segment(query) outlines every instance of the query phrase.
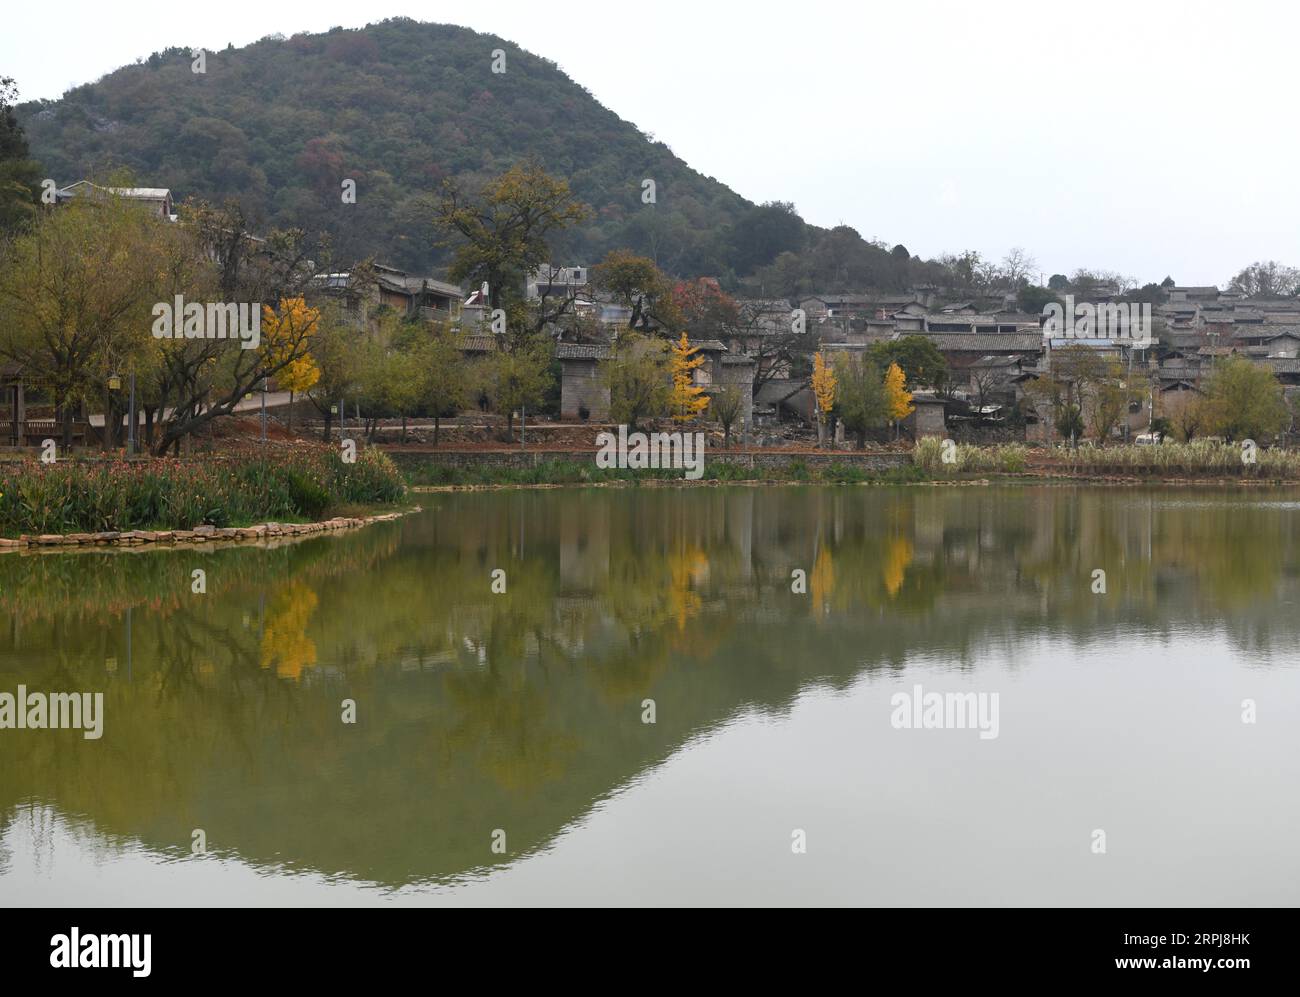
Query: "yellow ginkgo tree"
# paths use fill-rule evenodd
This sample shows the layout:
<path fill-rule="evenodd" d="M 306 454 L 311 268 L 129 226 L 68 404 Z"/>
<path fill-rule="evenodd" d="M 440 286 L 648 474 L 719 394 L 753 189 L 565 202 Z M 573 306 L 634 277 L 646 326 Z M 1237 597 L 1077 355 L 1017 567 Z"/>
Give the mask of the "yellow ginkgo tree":
<path fill-rule="evenodd" d="M 673 420 L 680 422 L 688 422 L 700 416 L 709 405 L 709 399 L 703 387 L 694 383 L 694 373 L 705 361 L 696 348 L 689 345 L 687 334 L 683 332 L 678 342 L 672 346 L 671 365 L 673 384 L 670 404 Z"/>
<path fill-rule="evenodd" d="M 308 306 L 303 298 L 281 299 L 279 312 L 263 305 L 262 327 L 263 331 L 263 349 L 272 363 L 285 363 L 275 378 L 278 390 L 290 392 L 289 416 L 291 421 L 293 396 L 310 390 L 320 378 L 320 370 L 310 352 L 302 352 L 301 344 L 305 342 L 310 350 L 310 337 L 317 331 L 320 321 L 319 309 Z"/>
<path fill-rule="evenodd" d="M 889 418 L 896 423 L 905 418 L 913 412 L 915 407 L 912 400 L 912 394 L 906 390 L 906 380 L 903 372 L 897 363 L 891 363 L 885 374 L 884 382 L 886 402 Z"/>
<path fill-rule="evenodd" d="M 828 416 L 834 404 L 837 383 L 834 371 L 826 362 L 822 352 L 818 350 L 813 357 L 813 367 L 812 384 L 817 410 L 819 437 L 824 443 L 824 433 Z"/>

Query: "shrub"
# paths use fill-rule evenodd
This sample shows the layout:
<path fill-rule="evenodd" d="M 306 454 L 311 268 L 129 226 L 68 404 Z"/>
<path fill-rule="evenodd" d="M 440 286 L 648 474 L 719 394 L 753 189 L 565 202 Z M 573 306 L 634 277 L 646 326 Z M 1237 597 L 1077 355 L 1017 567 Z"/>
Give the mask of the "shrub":
<path fill-rule="evenodd" d="M 389 504 L 400 500 L 406 492 L 404 482 L 387 456 L 376 450 L 361 450 L 354 464 L 346 464 L 332 448 L 312 448 L 274 457 L 233 458 L 199 461 L 169 459 L 138 461 L 78 460 L 47 465 L 32 461 L 14 462 L 0 466 L 0 532 L 7 534 L 118 531 L 146 528 L 188 529 L 198 525 L 232 526 L 268 519 L 297 518 L 317 519 L 331 506 L 347 504 Z"/>

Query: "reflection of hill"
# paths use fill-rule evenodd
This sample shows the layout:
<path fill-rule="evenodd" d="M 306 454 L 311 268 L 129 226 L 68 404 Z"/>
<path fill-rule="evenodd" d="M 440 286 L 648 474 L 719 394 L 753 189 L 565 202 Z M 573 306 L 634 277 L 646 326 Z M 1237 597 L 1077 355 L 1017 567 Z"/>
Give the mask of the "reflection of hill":
<path fill-rule="evenodd" d="M 810 681 L 845 687 L 866 669 L 895 667 L 918 654 L 978 666 L 987 649 L 1054 634 L 1089 643 L 1124 627 L 1155 633 L 1211 627 L 1262 656 L 1294 643 L 1298 619 L 1279 610 L 1297 596 L 1296 510 L 1249 493 L 1200 491 L 1171 498 L 1138 490 L 809 488 L 489 493 L 442 496 L 419 518 L 278 551 L 229 550 L 206 556 L 208 596 L 189 594 L 190 559 L 171 552 L 90 560 L 84 588 L 51 557 L 0 560 L 10 629 L 0 642 L 0 689 L 104 689 L 106 736 L 90 743 L 69 732 L 4 732 L 0 814 L 33 797 L 89 819 L 99 834 L 137 837 L 150 846 L 184 852 L 194 827 L 205 828 L 211 848 L 233 850 L 254 863 L 280 863 L 392 884 L 457 875 L 490 863 L 490 830 L 506 828 L 512 853 L 539 848 L 597 801 L 745 706 L 783 710 Z M 93 603 L 109 596 L 130 609 L 129 622 Z M 658 725 L 640 724 L 642 698 L 656 699 Z M 358 702 L 358 724 L 339 722 L 343 698 Z M 507 570 L 507 594 L 490 594 L 490 572 Z M 807 595 L 790 591 L 794 568 L 808 571 Z M 1089 591 L 1095 568 L 1107 571 L 1107 594 Z"/>

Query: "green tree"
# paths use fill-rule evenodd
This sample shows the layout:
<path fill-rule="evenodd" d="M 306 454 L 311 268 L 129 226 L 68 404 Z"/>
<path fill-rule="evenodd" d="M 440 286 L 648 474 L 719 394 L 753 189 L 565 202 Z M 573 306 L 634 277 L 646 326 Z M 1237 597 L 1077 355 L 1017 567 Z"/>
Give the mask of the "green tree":
<path fill-rule="evenodd" d="M 634 333 L 626 333 L 619 338 L 610 358 L 601 363 L 600 377 L 603 384 L 610 391 L 610 418 L 635 430 L 640 419 L 658 416 L 667 411 L 670 389 L 671 368 L 667 341 Z"/>
<path fill-rule="evenodd" d="M 1203 386 L 1206 419 L 1211 431 L 1231 441 L 1243 439 L 1266 439 L 1277 433 L 1288 424 L 1289 416 L 1280 384 L 1269 369 L 1240 356 L 1234 355 L 1222 359 L 1215 365 Z"/>
<path fill-rule="evenodd" d="M 939 391 L 946 387 L 948 374 L 945 360 L 931 340 L 921 336 L 904 336 L 898 339 L 874 343 L 868 351 L 869 359 L 881 369 L 887 369 L 890 364 L 897 364 L 903 372 L 908 389 L 929 388 Z"/>
<path fill-rule="evenodd" d="M 305 394 L 323 420 L 322 438 L 330 443 L 335 415 L 342 413 L 346 398 L 359 393 L 365 366 L 368 361 L 367 352 L 372 341 L 363 331 L 345 321 L 336 303 L 330 303 L 322 308 L 317 330 L 311 341 L 310 352 L 320 376 Z"/>
<path fill-rule="evenodd" d="M 434 446 L 439 445 L 440 423 L 442 417 L 455 414 L 467 401 L 466 381 L 467 365 L 457 344 L 455 332 L 440 324 L 419 350 L 419 358 L 424 374 L 421 388 L 422 400 L 434 420 Z"/>
<path fill-rule="evenodd" d="M 449 273 L 452 279 L 476 286 L 487 283 L 490 308 L 496 309 L 523 298 L 524 278 L 551 258 L 547 238 L 587 219 L 589 210 L 572 196 L 567 182 L 547 174 L 538 164 L 531 163 L 517 164 L 484 185 L 477 195 L 467 194 L 457 182 L 446 181 L 436 209 L 436 221 L 454 249 Z"/>
<path fill-rule="evenodd" d="M 27 140 L 14 112 L 18 91 L 15 81 L 8 77 L 0 77 L 0 233 L 16 231 L 26 226 L 35 218 L 39 201 L 41 179 L 38 164 L 31 159 Z"/>
<path fill-rule="evenodd" d="M 507 416 L 507 433 L 512 434 L 514 413 L 522 413 L 528 408 L 538 409 L 543 401 L 551 379 L 550 369 L 551 351 L 548 344 L 536 342 L 521 345 L 512 351 L 498 351 L 475 365 L 478 384 L 496 413 Z"/>
<path fill-rule="evenodd" d="M 41 215 L 30 228 L 5 244 L 0 254 L 0 355 L 23 366 L 28 381 L 44 383 L 61 418 L 63 446 L 70 446 L 75 405 L 83 401 L 101 404 L 109 414 L 105 440 L 111 441 L 114 414 L 121 416 L 107 390 L 108 374 L 118 373 L 153 349 L 151 308 L 170 288 L 168 276 L 192 255 L 182 233 L 113 196 L 94 200 L 86 198 Z"/>
<path fill-rule="evenodd" d="M 1022 312 L 1033 315 L 1041 315 L 1048 304 L 1058 300 L 1057 293 L 1049 288 L 1027 284 L 1020 288 L 1017 294 L 1017 306 Z"/>
<path fill-rule="evenodd" d="M 1129 403 L 1134 394 L 1126 382 L 1124 369 L 1120 362 L 1112 357 L 1102 362 L 1084 400 L 1084 406 L 1089 427 L 1100 446 L 1110 439 L 1115 428 L 1126 415 Z"/>
<path fill-rule="evenodd" d="M 834 412 L 848 431 L 856 435 L 858 449 L 864 449 L 868 431 L 884 426 L 889 418 L 889 406 L 882 372 L 872 359 L 840 352 L 835 358 L 835 367 L 837 386 Z"/>
<path fill-rule="evenodd" d="M 783 252 L 798 252 L 803 249 L 806 241 L 806 226 L 792 203 L 773 201 L 750 208 L 734 224 L 728 241 L 732 249 L 731 264 L 738 273 L 749 273 L 773 260 Z"/>
<path fill-rule="evenodd" d="M 644 332 L 659 328 L 672 331 L 680 327 L 683 318 L 674 299 L 673 285 L 652 260 L 627 250 L 612 250 L 592 271 L 592 281 L 596 289 L 609 295 L 618 303 L 629 309 L 628 328 Z"/>

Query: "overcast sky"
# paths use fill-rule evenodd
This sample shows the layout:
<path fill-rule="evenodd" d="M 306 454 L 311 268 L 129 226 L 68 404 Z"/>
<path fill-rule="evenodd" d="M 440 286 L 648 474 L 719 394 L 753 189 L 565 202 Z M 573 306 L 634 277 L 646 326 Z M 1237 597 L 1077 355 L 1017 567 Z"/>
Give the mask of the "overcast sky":
<path fill-rule="evenodd" d="M 23 99 L 54 96 L 167 46 L 237 47 L 269 34 L 352 27 L 398 15 L 491 31 L 553 61 L 612 110 L 668 144 L 683 160 L 754 201 L 791 200 L 808 222 L 843 224 L 926 257 L 969 248 L 998 259 L 1013 245 L 1030 251 L 1045 274 L 1083 267 L 1117 270 L 1144 282 L 1173 275 L 1179 283 L 1221 283 L 1256 258 L 1300 265 L 1295 102 L 1300 13 L 1290 3 L 1191 3 L 891 2 L 732 0 L 728 2 L 422 2 L 134 2 L 118 5 L 74 1 L 51 6 L 20 4 L 7 9 L 0 44 L 0 74 L 16 77 Z"/>

